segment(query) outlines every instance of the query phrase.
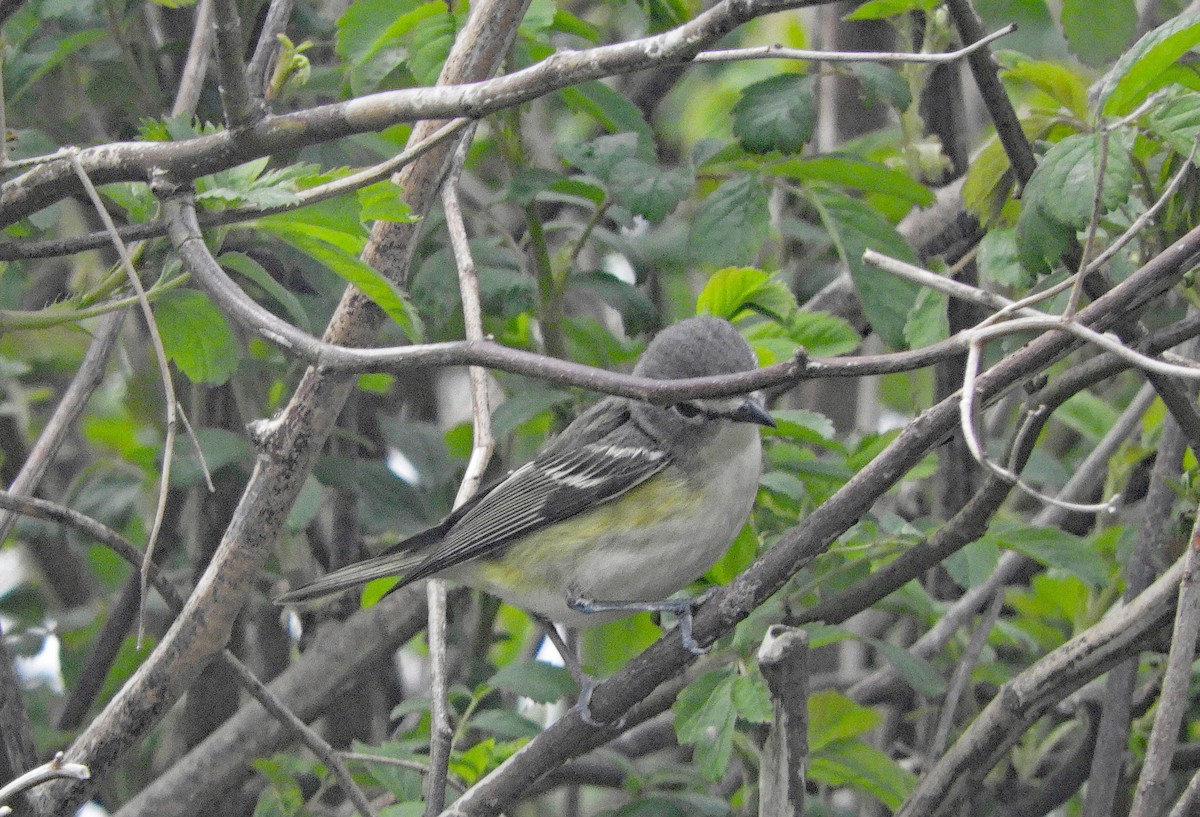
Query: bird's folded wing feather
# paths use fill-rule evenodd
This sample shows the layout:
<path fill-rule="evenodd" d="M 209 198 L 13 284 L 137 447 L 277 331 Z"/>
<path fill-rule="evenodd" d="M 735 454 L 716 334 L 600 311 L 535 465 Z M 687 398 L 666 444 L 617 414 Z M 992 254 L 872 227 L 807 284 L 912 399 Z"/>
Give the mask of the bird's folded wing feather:
<path fill-rule="evenodd" d="M 456 520 L 430 554 L 405 577 L 405 583 L 435 574 L 451 567 L 499 551 L 516 539 L 615 499 L 665 468 L 671 459 L 649 437 L 628 423 L 628 415 L 621 403 L 622 416 L 609 428 L 611 417 L 601 417 L 589 434 L 586 414 L 529 463 L 510 474 Z"/>

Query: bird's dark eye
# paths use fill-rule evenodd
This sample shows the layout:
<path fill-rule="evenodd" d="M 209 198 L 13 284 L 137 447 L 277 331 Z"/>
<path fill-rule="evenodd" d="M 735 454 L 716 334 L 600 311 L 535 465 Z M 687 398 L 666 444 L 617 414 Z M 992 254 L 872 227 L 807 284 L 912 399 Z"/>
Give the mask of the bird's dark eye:
<path fill-rule="evenodd" d="M 690 419 L 699 416 L 703 413 L 701 409 L 690 403 L 682 402 L 673 405 L 672 408 L 680 415 L 685 418 Z"/>

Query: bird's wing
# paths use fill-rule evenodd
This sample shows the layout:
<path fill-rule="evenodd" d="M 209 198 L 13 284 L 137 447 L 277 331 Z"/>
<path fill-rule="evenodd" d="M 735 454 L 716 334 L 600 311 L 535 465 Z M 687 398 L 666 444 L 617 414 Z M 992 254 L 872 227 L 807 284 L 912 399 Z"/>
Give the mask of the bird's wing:
<path fill-rule="evenodd" d="M 614 499 L 664 469 L 670 462 L 668 454 L 653 443 L 652 439 L 629 423 L 625 401 L 603 401 L 580 418 L 532 461 L 513 472 L 452 522 L 439 543 L 402 580 L 406 584 L 503 549 L 511 541 Z"/>

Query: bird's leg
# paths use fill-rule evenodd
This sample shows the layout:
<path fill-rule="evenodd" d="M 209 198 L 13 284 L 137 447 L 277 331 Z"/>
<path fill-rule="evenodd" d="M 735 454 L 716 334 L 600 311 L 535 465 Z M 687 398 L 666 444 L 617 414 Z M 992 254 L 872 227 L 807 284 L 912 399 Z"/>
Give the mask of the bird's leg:
<path fill-rule="evenodd" d="M 567 603 L 571 609 L 584 613 L 592 613 L 618 611 L 623 612 L 669 612 L 677 618 L 683 646 L 695 655 L 707 654 L 709 647 L 702 647 L 694 637 L 692 629 L 694 609 L 702 604 L 715 592 L 717 588 L 711 588 L 696 598 L 669 599 L 651 602 L 641 602 L 601 601 L 585 598 L 574 588 L 569 588 L 568 592 Z"/>
<path fill-rule="evenodd" d="M 562 658 L 566 667 L 579 687 L 580 691 L 575 707 L 581 719 L 590 726 L 602 728 L 614 725 L 597 721 L 591 714 L 589 705 L 592 693 L 597 684 L 596 680 L 584 671 L 576 651 L 571 648 L 550 619 L 531 613 L 532 618 L 540 625 Z M 623 717 L 614 726 L 620 728 L 624 721 Z"/>

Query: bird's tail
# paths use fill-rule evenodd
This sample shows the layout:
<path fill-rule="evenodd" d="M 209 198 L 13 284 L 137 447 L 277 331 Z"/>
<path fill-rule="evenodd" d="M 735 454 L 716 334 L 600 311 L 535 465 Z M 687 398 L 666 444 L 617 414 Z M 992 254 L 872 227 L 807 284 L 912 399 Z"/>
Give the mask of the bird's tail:
<path fill-rule="evenodd" d="M 405 574 L 423 558 L 418 554 L 400 552 L 402 553 L 386 553 L 336 570 L 306 585 L 289 591 L 281 595 L 274 600 L 276 604 L 293 604 L 307 602 L 357 586 L 378 578 Z"/>

